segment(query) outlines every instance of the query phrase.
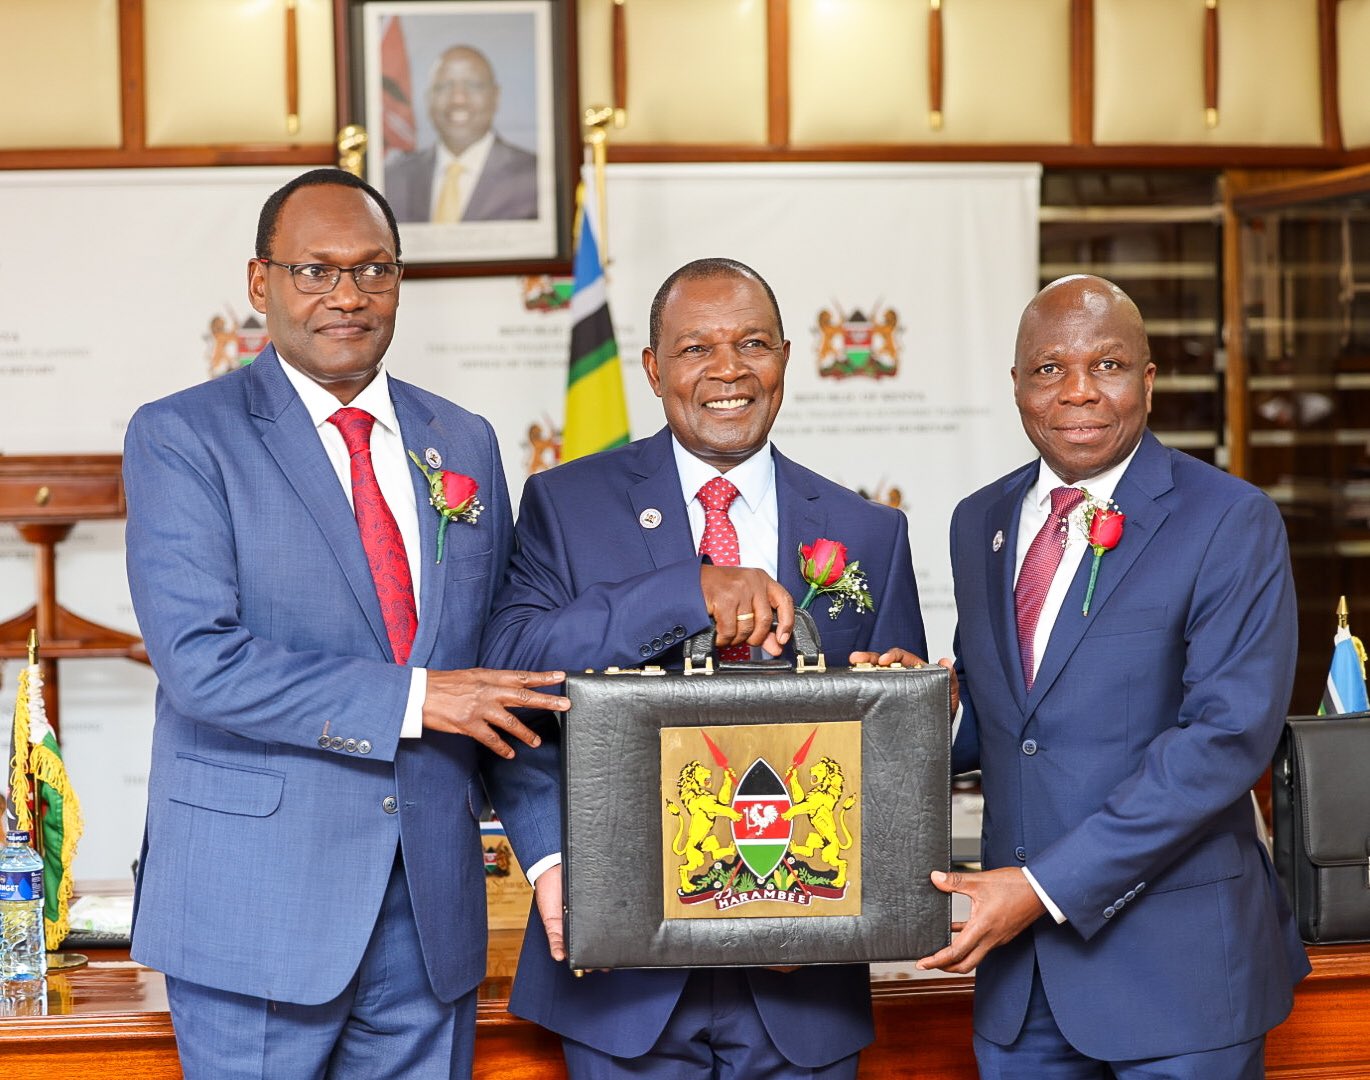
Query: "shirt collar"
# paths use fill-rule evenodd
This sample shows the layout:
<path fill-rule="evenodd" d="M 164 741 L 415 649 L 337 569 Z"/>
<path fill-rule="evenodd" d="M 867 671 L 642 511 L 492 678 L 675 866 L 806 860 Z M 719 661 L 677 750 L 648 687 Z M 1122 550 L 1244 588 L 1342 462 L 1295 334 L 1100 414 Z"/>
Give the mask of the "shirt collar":
<path fill-rule="evenodd" d="M 673 451 L 685 502 L 689 503 L 695 499 L 700 488 L 708 481 L 722 474 L 738 488 L 740 496 L 752 513 L 757 513 L 774 480 L 774 467 L 771 444 L 767 442 L 762 448 L 724 474 L 716 468 L 696 457 L 683 447 L 673 434 L 671 438 Z"/>
<path fill-rule="evenodd" d="M 435 164 L 437 172 L 445 174 L 447 167 L 454 162 L 461 163 L 465 177 L 479 176 L 494 142 L 494 132 L 492 128 L 458 155 L 454 155 L 440 139 L 436 142 L 437 156 Z"/>
<path fill-rule="evenodd" d="M 1118 464 L 1095 477 L 1084 479 L 1073 485 L 1067 484 L 1055 474 L 1043 458 L 1039 462 L 1038 478 L 1030 496 L 1034 505 L 1043 510 L 1049 507 L 1052 490 L 1059 487 L 1073 486 L 1087 490 L 1095 503 L 1103 504 L 1112 498 L 1117 485 L 1140 447 L 1140 438 L 1136 447 Z"/>
<path fill-rule="evenodd" d="M 316 428 L 321 428 L 340 407 L 338 399 L 330 392 L 281 358 L 282 370 L 299 396 Z M 399 434 L 399 425 L 389 390 L 388 375 L 383 364 L 374 379 L 350 402 L 350 406 L 367 411 L 385 428 L 395 434 Z"/>

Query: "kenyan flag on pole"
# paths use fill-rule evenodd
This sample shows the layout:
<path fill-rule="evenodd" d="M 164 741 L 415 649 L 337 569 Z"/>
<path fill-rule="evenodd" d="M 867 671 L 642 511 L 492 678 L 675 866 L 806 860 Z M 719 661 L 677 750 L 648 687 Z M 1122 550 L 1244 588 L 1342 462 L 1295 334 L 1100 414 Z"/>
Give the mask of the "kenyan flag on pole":
<path fill-rule="evenodd" d="M 760 882 L 776 869 L 787 850 L 792 834 L 792 823 L 782 818 L 783 812 L 791 807 L 791 799 L 781 778 L 765 760 L 759 758 L 747 769 L 737 786 L 731 806 L 743 815 L 740 820 L 732 822 L 731 829 L 739 856 Z"/>

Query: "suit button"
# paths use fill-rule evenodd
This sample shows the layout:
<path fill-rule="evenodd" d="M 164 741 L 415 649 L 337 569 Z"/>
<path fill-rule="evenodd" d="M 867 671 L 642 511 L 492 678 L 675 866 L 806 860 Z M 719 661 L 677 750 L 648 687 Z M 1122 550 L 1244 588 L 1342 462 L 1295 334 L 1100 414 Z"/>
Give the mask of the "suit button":
<path fill-rule="evenodd" d="M 682 625 L 676 625 L 672 631 L 676 638 L 683 638 L 686 634 L 686 628 Z"/>
<path fill-rule="evenodd" d="M 1030 756 L 1034 755 L 1038 750 L 1038 745 L 1034 739 L 1029 738 L 1023 741 L 1021 745 L 1021 749 L 1024 754 Z"/>
<path fill-rule="evenodd" d="M 364 739 L 358 742 L 357 751 L 362 754 L 370 754 L 373 745 L 368 740 Z"/>
<path fill-rule="evenodd" d="M 392 795 L 384 797 L 382 804 L 382 808 L 388 814 L 393 814 L 397 812 L 398 804 L 396 797 Z"/>
<path fill-rule="evenodd" d="M 357 740 L 349 738 L 344 742 L 344 749 L 349 753 L 355 753 L 357 748 Z"/>
<path fill-rule="evenodd" d="M 1020 846 L 1015 848 L 1015 857 L 1020 861 L 1026 861 L 1026 852 L 1024 847 Z"/>
<path fill-rule="evenodd" d="M 1115 908 L 1111 906 L 1104 908 L 1103 915 L 1104 919 L 1111 919 L 1116 913 Z"/>
<path fill-rule="evenodd" d="M 335 750 L 342 749 L 345 741 L 342 737 L 335 736 L 330 739 L 330 747 Z"/>
<path fill-rule="evenodd" d="M 1135 899 L 1136 894 L 1135 890 L 1128 890 L 1124 895 L 1124 902 L 1130 902 Z"/>
<path fill-rule="evenodd" d="M 1139 882 L 1135 887 L 1134 893 L 1139 893 L 1145 888 L 1146 884 L 1145 882 Z"/>
<path fill-rule="evenodd" d="M 653 651 L 649 644 L 644 643 L 640 645 L 639 650 L 640 655 L 645 658 L 651 656 Z"/>
<path fill-rule="evenodd" d="M 668 646 L 675 642 L 675 637 L 673 633 L 669 631 L 662 633 L 661 641 Z"/>
<path fill-rule="evenodd" d="M 652 640 L 651 645 L 652 651 L 655 652 L 659 651 L 663 648 L 665 643 L 663 642 L 662 638 L 658 637 Z"/>
<path fill-rule="evenodd" d="M 318 744 L 320 748 L 327 749 L 330 747 L 330 738 L 326 735 L 321 735 L 318 739 Z"/>
<path fill-rule="evenodd" d="M 1115 910 L 1119 910 L 1123 908 L 1126 904 L 1126 900 L 1122 898 L 1119 898 L 1114 901 L 1113 907 L 1114 905 Z"/>

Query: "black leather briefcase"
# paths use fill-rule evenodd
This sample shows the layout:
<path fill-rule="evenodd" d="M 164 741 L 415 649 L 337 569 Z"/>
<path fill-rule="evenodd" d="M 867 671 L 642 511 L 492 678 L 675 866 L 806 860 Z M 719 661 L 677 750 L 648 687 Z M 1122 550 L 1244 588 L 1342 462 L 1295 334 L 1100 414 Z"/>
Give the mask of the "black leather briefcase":
<path fill-rule="evenodd" d="M 795 632 L 797 661 L 715 666 L 706 634 L 687 644 L 686 673 L 651 668 L 584 673 L 567 679 L 571 710 L 564 716 L 564 865 L 569 963 L 577 968 L 787 965 L 906 959 L 929 955 L 947 944 L 950 933 L 950 898 L 932 887 L 927 874 L 950 864 L 949 675 L 943 668 L 893 669 L 826 667 L 807 611 Z"/>
<path fill-rule="evenodd" d="M 1366 762 L 1370 760 L 1370 711 L 1333 717 L 1301 717 L 1288 719 L 1274 762 L 1272 787 L 1276 868 L 1292 899 L 1301 937 L 1308 943 L 1370 942 L 1370 785 L 1366 779 Z"/>

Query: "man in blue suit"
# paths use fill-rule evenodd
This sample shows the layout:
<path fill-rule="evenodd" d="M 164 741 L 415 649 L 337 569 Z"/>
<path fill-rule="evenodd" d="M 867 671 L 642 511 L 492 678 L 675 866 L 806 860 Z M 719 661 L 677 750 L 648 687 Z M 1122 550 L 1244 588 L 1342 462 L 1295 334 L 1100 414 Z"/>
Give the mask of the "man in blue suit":
<path fill-rule="evenodd" d="M 788 349 L 773 293 L 755 271 L 730 259 L 708 259 L 689 264 L 669 276 L 653 301 L 644 369 L 665 410 L 667 427 L 652 437 L 533 476 L 525 488 L 517 530 L 517 548 L 482 650 L 487 663 L 581 668 L 681 662 L 681 642 L 715 622 L 720 647 L 761 646 L 775 654 L 790 636 L 794 593 L 803 590 L 797 548 L 823 537 L 843 542 L 868 573 L 876 612 L 862 615 L 849 604 L 836 620 L 820 619 L 826 653 L 843 657 L 881 645 L 903 644 L 925 656 L 924 635 L 904 516 L 867 501 L 783 457 L 767 440 L 781 403 Z M 872 1039 L 868 967 L 857 965 L 778 970 L 671 970 L 592 972 L 579 979 L 552 958 L 539 921 L 531 919 L 510 1004 L 511 1010 L 560 1034 L 572 1080 L 626 1077 L 689 1080 L 848 1079 L 856 1075 L 858 1051 Z M 700 489 L 723 478 L 736 492 L 726 513 L 734 566 L 700 556 L 709 517 Z"/>
<path fill-rule="evenodd" d="M 247 288 L 273 342 L 249 367 L 143 407 L 130 422 L 125 446 L 128 570 L 134 606 L 159 683 L 132 955 L 165 973 L 184 1075 L 191 1080 L 470 1076 L 476 987 L 485 972 L 485 895 L 477 819 L 485 783 L 525 866 L 557 853 L 556 750 L 508 713 L 564 674 L 478 670 L 478 641 L 513 538 L 508 500 L 494 435 L 484 419 L 388 375 L 381 361 L 393 335 L 401 270 L 396 222 L 379 193 L 345 172 L 321 168 L 286 183 L 263 207 Z M 476 482 L 479 502 L 449 524 L 440 561 L 429 485 L 406 451 L 438 469 Z M 559 711 L 567 702 L 537 694 L 539 704 Z M 549 903 L 559 917 L 559 873 Z"/>
<path fill-rule="evenodd" d="M 1121 289 L 1097 277 L 1074 276 L 1049 284 L 1028 306 L 1020 322 L 1012 380 L 1024 428 L 1042 457 L 965 499 L 951 525 L 963 713 L 954 747 L 953 768 L 983 770 L 982 873 L 931 874 L 937 887 L 969 896 L 971 915 L 952 944 L 919 966 L 976 973 L 975 1044 L 982 1078 L 1241 1080 L 1263 1076 L 1264 1034 L 1289 1014 L 1293 986 L 1310 968 L 1256 826 L 1249 791 L 1271 759 L 1290 697 L 1296 646 L 1295 604 L 1285 531 L 1276 506 L 1250 485 L 1160 444 L 1146 429 L 1154 372 L 1141 315 Z M 1104 515 L 1109 499 L 1123 516 L 1120 540 L 1100 532 L 1087 541 L 1081 514 Z"/>

